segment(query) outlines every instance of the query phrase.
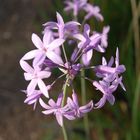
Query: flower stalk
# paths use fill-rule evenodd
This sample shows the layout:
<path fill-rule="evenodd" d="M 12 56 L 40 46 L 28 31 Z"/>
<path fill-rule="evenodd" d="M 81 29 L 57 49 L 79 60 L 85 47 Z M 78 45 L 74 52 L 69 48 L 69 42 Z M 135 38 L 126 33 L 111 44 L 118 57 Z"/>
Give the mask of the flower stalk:
<path fill-rule="evenodd" d="M 90 131 L 89 124 L 88 115 L 86 114 L 83 119 L 84 121 L 84 125 L 86 136 L 86 140 L 90 140 Z M 86 86 L 85 79 L 83 78 L 81 78 L 81 88 L 82 100 L 82 104 L 85 104 L 86 102 Z M 81 73 L 81 77 L 85 77 L 85 70 L 82 70 Z"/>

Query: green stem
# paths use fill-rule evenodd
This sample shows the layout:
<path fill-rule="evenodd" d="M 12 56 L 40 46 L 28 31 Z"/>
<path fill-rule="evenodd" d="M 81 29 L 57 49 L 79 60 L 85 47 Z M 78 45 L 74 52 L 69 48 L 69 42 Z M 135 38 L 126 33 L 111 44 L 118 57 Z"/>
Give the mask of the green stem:
<path fill-rule="evenodd" d="M 68 62 L 67 56 L 66 53 L 64 46 L 64 44 L 62 44 L 62 48 L 64 55 L 66 63 L 67 62 Z"/>
<path fill-rule="evenodd" d="M 85 86 L 86 82 L 85 84 L 85 79 L 83 78 L 81 78 L 81 85 L 82 99 L 82 104 L 86 104 L 86 84 Z M 86 139 L 89 140 L 90 140 L 90 134 L 89 125 L 88 116 L 89 115 L 85 114 L 84 119 L 84 123 L 86 135 Z M 83 69 L 81 72 L 81 77 L 85 77 L 85 72 Z"/>
<path fill-rule="evenodd" d="M 137 140 L 139 134 L 138 125 L 138 112 L 139 108 L 138 110 L 138 105 L 140 94 L 139 95 L 140 91 L 140 76 L 139 74 L 138 80 L 136 86 L 135 94 L 133 104 L 132 120 L 132 125 L 133 133 Z"/>
<path fill-rule="evenodd" d="M 140 64 L 139 56 L 140 48 L 140 41 L 139 26 L 139 13 L 138 15 L 139 10 L 136 10 L 140 7 L 137 8 L 137 4 L 136 0 L 130 0 L 131 4 L 132 13 L 133 17 L 133 28 L 134 36 L 135 50 L 135 54 L 136 60 L 135 58 L 136 64 L 136 74 L 138 75 L 139 74 Z"/>
<path fill-rule="evenodd" d="M 66 91 L 69 79 L 68 77 L 63 87 L 63 93 L 62 106 L 63 107 L 65 103 L 66 95 Z M 67 132 L 66 131 L 64 123 L 63 122 L 62 130 L 64 138 L 64 140 L 68 140 Z"/>
<path fill-rule="evenodd" d="M 63 108 L 65 101 L 66 95 L 66 91 L 69 79 L 70 78 L 67 78 L 65 83 L 63 87 L 63 93 L 62 106 Z"/>
<path fill-rule="evenodd" d="M 68 140 L 68 138 L 64 124 L 63 124 L 62 128 L 64 139 L 64 140 Z"/>

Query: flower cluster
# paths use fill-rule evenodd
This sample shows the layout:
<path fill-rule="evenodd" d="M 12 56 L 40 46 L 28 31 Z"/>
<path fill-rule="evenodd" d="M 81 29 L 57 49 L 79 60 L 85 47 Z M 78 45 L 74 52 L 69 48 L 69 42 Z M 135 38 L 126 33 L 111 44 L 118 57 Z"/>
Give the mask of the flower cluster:
<path fill-rule="evenodd" d="M 65 2 L 66 6 L 64 10 L 67 12 L 73 11 L 73 13 L 74 17 L 78 18 L 77 17 L 80 12 L 80 11 L 84 11 L 86 14 L 84 18 L 84 20 L 87 20 L 91 18 L 91 17 L 95 17 L 98 21 L 103 21 L 103 17 L 100 13 L 100 8 L 98 6 L 94 6 L 91 4 L 86 1 L 88 0 L 71 0 L 73 1 L 69 0 L 65 0 Z"/>
<path fill-rule="evenodd" d="M 114 104 L 115 100 L 113 93 L 120 84 L 125 91 L 122 81 L 122 76 L 120 76 L 125 70 L 125 66 L 119 64 L 119 53 L 118 48 L 116 51 L 115 66 L 113 65 L 114 59 L 112 56 L 108 64 L 103 56 L 102 60 L 102 64 L 97 66 L 89 66 L 92 59 L 93 53 L 97 51 L 101 53 L 105 52 L 108 45 L 107 39 L 108 39 L 109 26 L 104 27 L 101 33 L 95 31 L 91 31 L 90 26 L 85 23 L 81 25 L 78 21 L 70 21 L 65 23 L 61 15 L 57 11 L 56 15 L 57 21 L 55 22 L 50 21 L 44 24 L 43 39 L 39 39 L 41 38 L 33 32 L 31 39 L 36 49 L 30 51 L 23 56 L 20 61 L 21 68 L 25 71 L 24 76 L 26 81 L 30 81 L 26 89 L 27 90 L 23 90 L 27 97 L 24 102 L 30 105 L 33 105 L 35 110 L 37 102 L 45 109 L 42 113 L 46 114 L 44 115 L 54 114 L 60 126 L 64 125 L 63 124 L 63 118 L 67 118 L 69 120 L 73 120 L 82 117 L 86 113 L 90 112 L 94 108 L 100 108 L 104 105 L 107 100 L 110 104 Z M 86 79 L 92 83 L 95 87 L 103 93 L 103 97 L 99 101 L 98 103 L 94 104 L 92 100 L 88 103 L 84 105 L 80 106 L 78 102 L 78 98 L 73 85 L 73 81 L 75 77 L 79 76 L 80 71 L 85 69 L 92 69 L 95 73 L 99 80 L 100 81 L 95 81 L 88 77 L 80 77 Z M 73 0 L 73 2 L 68 0 L 66 3 L 67 5 L 65 9 L 66 11 L 73 10 L 74 16 L 77 16 L 79 11 L 83 9 L 87 12 L 85 19 L 89 19 L 93 15 L 98 19 L 102 21 L 103 19 L 102 15 L 99 13 L 100 9 L 96 6 L 89 5 L 86 0 Z M 54 85 L 60 78 L 64 78 L 64 84 L 56 102 L 51 98 L 50 92 Z M 58 69 L 62 74 L 55 80 L 51 84 L 48 79 L 47 85 L 43 79 L 50 78 L 53 74 L 53 69 Z M 68 97 L 65 92 L 66 85 L 72 87 L 72 97 Z M 65 50 L 74 49 L 69 59 L 66 53 Z M 43 97 L 46 97 L 48 100 L 48 105 L 43 101 Z M 71 40 L 72 44 L 69 48 L 68 46 Z M 76 46 L 73 49 L 72 46 Z"/>

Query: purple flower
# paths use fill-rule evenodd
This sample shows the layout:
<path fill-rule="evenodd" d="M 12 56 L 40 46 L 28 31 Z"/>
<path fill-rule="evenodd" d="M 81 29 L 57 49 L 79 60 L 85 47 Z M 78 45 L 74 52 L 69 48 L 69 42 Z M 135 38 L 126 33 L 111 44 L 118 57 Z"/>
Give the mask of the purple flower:
<path fill-rule="evenodd" d="M 70 120 L 73 120 L 74 119 L 73 115 L 69 112 L 67 114 L 68 109 L 67 105 L 63 107 L 62 108 L 62 104 L 63 94 L 61 94 L 63 93 L 59 94 L 59 96 L 55 104 L 55 101 L 52 99 L 51 98 L 48 102 L 48 105 L 44 103 L 44 102 L 41 98 L 39 99 L 40 105 L 46 110 L 41 112 L 46 115 L 53 114 L 55 115 L 57 121 L 60 126 L 63 126 L 63 116 Z"/>
<path fill-rule="evenodd" d="M 70 110 L 72 110 L 74 113 L 75 118 L 79 117 L 78 118 L 85 116 L 84 115 L 84 114 L 90 112 L 93 108 L 93 102 L 91 101 L 87 104 L 83 106 L 80 107 L 78 103 L 78 99 L 76 94 L 73 90 L 72 99 L 69 97 L 68 96 L 67 103 L 67 104 Z"/>
<path fill-rule="evenodd" d="M 40 90 L 44 95 L 45 96 L 48 98 L 49 98 L 48 90 L 45 84 L 42 79 L 44 79 L 50 77 L 51 73 L 51 72 L 44 69 L 42 72 L 41 69 L 39 67 L 35 67 L 33 68 L 26 62 L 22 60 L 21 59 L 20 64 L 22 68 L 25 72 L 24 74 L 25 80 L 30 81 L 30 82 L 27 88 L 27 94 L 29 95 L 33 94 L 34 91 L 37 85 L 38 85 L 38 86 Z"/>
<path fill-rule="evenodd" d="M 67 12 L 71 11 L 72 10 L 73 10 L 73 14 L 76 18 L 78 16 L 78 12 L 83 9 L 84 9 L 85 6 L 87 2 L 87 0 L 73 0 L 73 2 L 72 2 L 68 0 L 65 1 L 66 6 L 64 10 Z"/>
<path fill-rule="evenodd" d="M 100 38 L 99 41 L 98 45 L 95 47 L 93 48 L 96 50 L 100 52 L 105 52 L 105 48 L 106 49 L 108 45 L 108 40 L 107 42 L 108 38 L 108 33 L 110 29 L 110 27 L 109 26 L 105 26 L 103 29 L 102 33 L 93 32 L 95 33 L 91 36 L 91 40 L 93 40 L 99 38 Z"/>
<path fill-rule="evenodd" d="M 98 81 L 100 82 L 94 81 L 93 84 L 96 88 L 96 89 L 101 91 L 103 93 L 103 97 L 99 100 L 100 101 L 95 104 L 95 108 L 99 108 L 103 107 L 103 106 L 106 102 L 106 100 L 109 101 L 110 104 L 113 105 L 115 101 L 115 99 L 113 95 L 112 94 L 117 88 L 119 84 L 122 84 L 122 77 L 114 79 L 114 81 L 112 82 L 107 82 L 104 80 Z"/>
<path fill-rule="evenodd" d="M 107 76 L 108 78 L 108 75 L 113 74 L 113 75 L 117 75 L 122 73 L 126 70 L 124 65 L 119 65 L 119 52 L 117 47 L 116 53 L 115 66 L 116 67 L 112 67 L 112 66 L 114 62 L 114 58 L 112 56 L 108 64 L 107 63 L 105 58 L 103 56 L 102 61 L 102 65 L 100 65 L 96 67 L 95 66 L 95 71 L 97 76 L 102 77 L 102 78 Z"/>
<path fill-rule="evenodd" d="M 43 41 L 41 41 L 41 40 L 37 35 L 33 33 L 32 36 L 32 40 L 33 44 L 38 48 L 36 49 L 31 51 L 25 54 L 22 58 L 22 60 L 29 60 L 34 58 L 33 64 L 34 68 L 36 65 L 42 64 L 46 57 L 47 57 L 51 60 L 56 63 L 63 63 L 61 57 L 54 51 L 60 46 L 64 43 L 64 39 L 57 39 L 53 40 L 52 35 L 52 34 L 48 29 L 47 33 L 46 31 L 43 37 Z"/>
<path fill-rule="evenodd" d="M 113 95 L 112 94 L 117 88 L 120 84 L 124 91 L 126 90 L 122 82 L 122 75 L 120 78 L 119 75 L 125 71 L 125 66 L 123 65 L 119 65 L 119 52 L 117 47 L 116 54 L 115 65 L 117 66 L 113 67 L 112 66 L 114 62 L 114 58 L 112 56 L 108 64 L 107 63 L 105 59 L 106 58 L 102 58 L 102 65 L 95 67 L 96 76 L 103 79 L 99 81 L 100 82 L 94 81 L 93 84 L 96 88 L 96 89 L 101 91 L 103 94 L 103 96 L 97 104 L 94 105 L 98 108 L 101 108 L 105 103 L 107 99 L 112 105 L 113 105 L 115 101 L 115 99 Z"/>
<path fill-rule="evenodd" d="M 34 90 L 32 94 L 27 93 L 27 91 L 26 90 L 22 91 L 25 93 L 27 97 L 24 102 L 25 103 L 29 104 L 27 105 L 32 105 L 33 104 L 34 105 L 33 109 L 35 110 L 37 103 L 41 96 L 42 95 L 43 95 L 41 91 L 39 90 Z M 49 84 L 46 88 L 47 88 L 48 91 L 50 88 L 51 88 Z"/>
<path fill-rule="evenodd" d="M 99 35 L 94 38 L 92 37 L 91 39 L 90 34 L 90 26 L 87 24 L 84 25 L 84 30 L 83 34 L 75 34 L 74 37 L 75 38 L 79 40 L 80 42 L 78 44 L 78 48 L 82 50 L 83 55 L 82 56 L 82 60 L 84 65 L 89 65 L 91 59 L 93 54 L 93 49 L 97 48 L 100 41 L 101 38 L 100 35 Z"/>
<path fill-rule="evenodd" d="M 84 9 L 87 13 L 86 17 L 85 15 L 85 20 L 87 20 L 91 18 L 93 15 L 97 20 L 102 21 L 103 21 L 103 17 L 100 13 L 100 8 L 98 6 L 94 6 L 88 3 L 87 5 L 86 3 L 86 7 L 85 5 Z"/>
<path fill-rule="evenodd" d="M 81 24 L 80 23 L 73 21 L 69 21 L 71 22 L 64 23 L 64 21 L 61 15 L 57 12 L 57 16 L 56 14 L 57 18 L 57 22 L 48 22 L 42 25 L 46 26 L 45 27 L 45 29 L 43 30 L 49 29 L 53 30 L 57 29 L 58 30 L 58 34 L 59 38 L 64 38 L 68 35 L 70 35 L 76 32 L 77 32 L 78 28 L 76 27 Z"/>

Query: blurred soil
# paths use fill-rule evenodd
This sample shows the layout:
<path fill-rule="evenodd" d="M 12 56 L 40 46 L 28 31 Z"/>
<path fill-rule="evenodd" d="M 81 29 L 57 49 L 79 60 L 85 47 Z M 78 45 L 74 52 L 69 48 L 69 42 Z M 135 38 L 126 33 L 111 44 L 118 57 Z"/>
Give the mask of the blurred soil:
<path fill-rule="evenodd" d="M 35 22 L 40 18 L 36 10 L 39 4 L 39 0 L 0 0 L 0 140 L 40 140 L 45 134 L 46 129 L 44 126 L 44 122 L 46 121 L 46 117 L 43 116 L 39 110 L 33 111 L 32 107 L 27 106 L 23 103 L 25 98 L 24 94 L 20 90 L 26 87 L 26 83 L 23 78 L 23 72 L 19 66 L 19 60 L 25 53 L 33 48 L 32 42 L 30 40 L 32 32 L 36 32 L 35 28 L 36 28 Z M 42 2 L 42 7 L 50 3 L 44 0 Z M 38 21 L 41 27 L 42 22 Z"/>

